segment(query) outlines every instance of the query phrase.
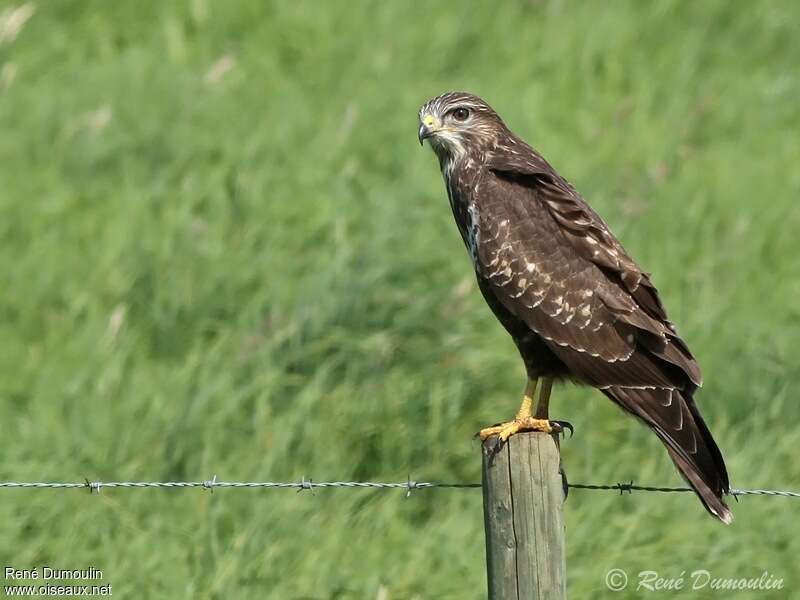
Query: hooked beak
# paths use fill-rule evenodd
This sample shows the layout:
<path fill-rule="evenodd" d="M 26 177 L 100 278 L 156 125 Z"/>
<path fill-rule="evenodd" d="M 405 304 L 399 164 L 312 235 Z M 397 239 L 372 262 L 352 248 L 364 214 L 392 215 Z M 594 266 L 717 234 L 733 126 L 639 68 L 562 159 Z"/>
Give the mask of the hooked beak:
<path fill-rule="evenodd" d="M 432 136 L 433 134 L 431 130 L 424 124 L 421 124 L 419 129 L 418 136 L 419 142 L 422 147 L 424 140 Z"/>
<path fill-rule="evenodd" d="M 435 117 L 430 114 L 425 114 L 422 118 L 418 133 L 418 137 L 421 146 L 424 140 L 433 136 L 438 129 L 438 123 Z"/>

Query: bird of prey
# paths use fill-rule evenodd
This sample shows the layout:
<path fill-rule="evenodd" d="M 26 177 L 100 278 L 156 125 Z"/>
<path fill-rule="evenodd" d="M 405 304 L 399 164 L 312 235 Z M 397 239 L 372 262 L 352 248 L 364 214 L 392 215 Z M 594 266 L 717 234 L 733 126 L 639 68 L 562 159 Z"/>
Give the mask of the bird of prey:
<path fill-rule="evenodd" d="M 650 277 L 630 257 L 602 219 L 538 152 L 510 131 L 498 114 L 481 98 L 465 92 L 449 92 L 430 100 L 420 108 L 419 142 L 428 140 L 440 163 L 452 211 L 475 270 L 480 291 L 494 314 L 512 337 L 524 362 L 528 379 L 520 408 L 514 420 L 480 430 L 481 439 L 497 434 L 502 442 L 519 431 L 560 431 L 562 422 L 548 420 L 548 406 L 552 383 L 564 379 L 597 388 L 620 407 L 643 422 L 659 437 L 677 468 L 711 514 L 727 524 L 733 517 L 722 496 L 730 491 L 725 462 L 693 398 L 702 381 L 699 366 L 670 321 Z M 533 406 L 535 392 L 540 382 L 537 404 Z"/>

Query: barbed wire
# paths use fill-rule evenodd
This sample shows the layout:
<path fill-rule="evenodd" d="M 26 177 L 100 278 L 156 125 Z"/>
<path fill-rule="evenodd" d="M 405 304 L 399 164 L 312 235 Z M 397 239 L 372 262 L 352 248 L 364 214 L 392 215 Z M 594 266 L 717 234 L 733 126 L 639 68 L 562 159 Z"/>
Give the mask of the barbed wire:
<path fill-rule="evenodd" d="M 317 482 L 304 477 L 299 481 L 293 482 L 251 481 L 218 481 L 216 475 L 209 480 L 197 481 L 131 481 L 113 482 L 91 481 L 86 479 L 82 482 L 0 482 L 0 488 L 49 489 L 69 489 L 82 488 L 98 494 L 102 488 L 199 488 L 212 490 L 219 488 L 264 488 L 295 489 L 299 491 L 330 488 L 406 489 L 406 496 L 410 496 L 412 491 L 416 490 L 448 488 L 453 489 L 482 488 L 482 483 L 417 482 L 409 478 L 404 482 L 336 481 L 325 481 Z M 631 481 L 612 484 L 595 484 L 565 483 L 568 489 L 617 491 L 621 494 L 635 491 L 665 493 L 694 492 L 690 487 L 665 487 L 637 485 Z M 732 488 L 729 495 L 734 497 L 748 495 L 800 498 L 800 492 L 782 490 L 760 489 L 744 489 Z"/>

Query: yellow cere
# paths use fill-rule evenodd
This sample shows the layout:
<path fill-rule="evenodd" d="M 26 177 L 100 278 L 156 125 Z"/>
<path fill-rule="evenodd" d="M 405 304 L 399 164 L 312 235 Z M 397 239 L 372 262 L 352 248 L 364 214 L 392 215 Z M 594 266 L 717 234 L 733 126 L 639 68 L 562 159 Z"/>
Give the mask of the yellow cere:
<path fill-rule="evenodd" d="M 422 122 L 424 126 L 430 129 L 434 128 L 437 124 L 437 121 L 434 116 L 430 114 L 427 114 L 423 116 Z"/>

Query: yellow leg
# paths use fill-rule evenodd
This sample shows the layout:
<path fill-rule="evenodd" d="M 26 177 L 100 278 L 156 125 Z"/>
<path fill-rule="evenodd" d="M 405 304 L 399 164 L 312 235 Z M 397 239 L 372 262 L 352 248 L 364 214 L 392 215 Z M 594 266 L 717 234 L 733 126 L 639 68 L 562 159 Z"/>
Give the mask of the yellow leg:
<path fill-rule="evenodd" d="M 521 404 L 515 419 L 520 419 L 530 417 L 532 413 L 532 409 L 533 401 L 537 386 L 538 379 L 528 379 L 528 380 Z"/>
<path fill-rule="evenodd" d="M 549 433 L 554 431 L 553 426 L 546 417 L 549 398 L 552 382 L 551 378 L 545 378 L 543 382 L 542 394 L 547 393 L 544 402 L 544 418 L 539 417 L 542 410 L 542 396 L 537 405 L 536 417 L 532 416 L 533 401 L 538 380 L 534 379 L 528 380 L 521 404 L 515 419 L 498 425 L 482 429 L 478 434 L 482 441 L 493 435 L 498 435 L 501 441 L 505 442 L 511 436 L 522 431 L 538 431 Z"/>

